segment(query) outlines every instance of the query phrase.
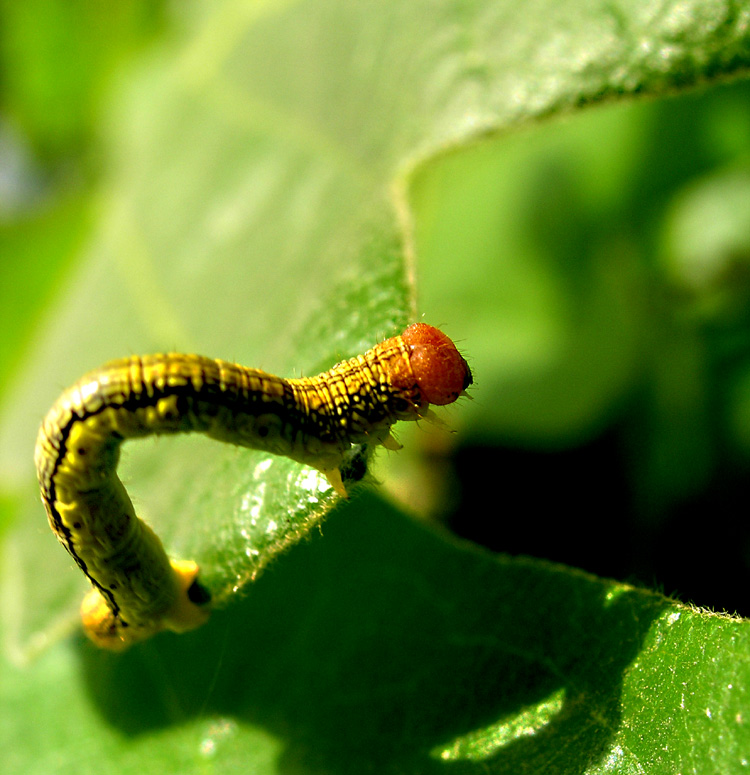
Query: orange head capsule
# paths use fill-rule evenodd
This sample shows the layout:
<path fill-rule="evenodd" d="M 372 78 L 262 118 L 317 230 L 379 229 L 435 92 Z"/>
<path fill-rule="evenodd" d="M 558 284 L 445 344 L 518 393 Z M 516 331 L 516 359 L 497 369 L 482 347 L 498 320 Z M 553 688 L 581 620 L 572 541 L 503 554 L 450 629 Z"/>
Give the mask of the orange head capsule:
<path fill-rule="evenodd" d="M 419 323 L 410 326 L 403 332 L 402 339 L 410 349 L 410 364 L 424 401 L 431 404 L 444 405 L 454 402 L 473 381 L 470 369 L 466 361 L 460 354 L 451 339 L 438 329 L 427 324 Z"/>

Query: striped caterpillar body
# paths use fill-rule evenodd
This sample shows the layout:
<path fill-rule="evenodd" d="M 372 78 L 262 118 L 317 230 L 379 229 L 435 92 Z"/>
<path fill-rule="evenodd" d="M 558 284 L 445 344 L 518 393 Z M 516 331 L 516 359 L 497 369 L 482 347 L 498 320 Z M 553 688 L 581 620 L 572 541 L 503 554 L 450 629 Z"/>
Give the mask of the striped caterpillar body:
<path fill-rule="evenodd" d="M 85 631 L 95 644 L 118 651 L 163 629 L 181 632 L 200 626 L 209 616 L 208 593 L 197 583 L 198 566 L 192 561 L 169 560 L 157 535 L 137 515 L 116 471 L 122 441 L 154 434 L 201 433 L 217 440 L 282 455 L 320 470 L 339 494 L 346 496 L 340 469 L 352 444 L 381 444 L 390 449 L 400 448 L 389 432 L 394 422 L 430 417 L 429 406 L 453 403 L 473 381 L 469 368 L 451 340 L 432 325 L 413 324 L 400 335 L 383 341 L 363 355 L 340 363 L 327 372 L 311 378 L 286 379 L 224 361 L 175 353 L 120 359 L 86 375 L 61 396 L 44 419 L 36 443 L 35 460 L 42 498 L 51 528 L 93 586 L 80 608 Z"/>

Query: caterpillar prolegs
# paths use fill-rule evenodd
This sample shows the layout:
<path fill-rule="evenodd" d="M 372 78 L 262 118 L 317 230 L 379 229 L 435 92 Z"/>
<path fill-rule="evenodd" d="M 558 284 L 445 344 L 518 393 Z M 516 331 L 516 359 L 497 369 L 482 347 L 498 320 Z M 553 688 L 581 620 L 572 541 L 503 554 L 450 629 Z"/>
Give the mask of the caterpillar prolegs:
<path fill-rule="evenodd" d="M 363 444 L 400 448 L 389 431 L 396 421 L 430 418 L 429 406 L 453 403 L 472 382 L 471 370 L 448 336 L 428 324 L 413 324 L 399 336 L 385 340 L 362 355 L 340 363 L 325 373 L 309 378 L 285 379 L 221 360 L 175 353 L 117 359 L 86 375 L 62 394 L 44 419 L 36 443 L 35 464 L 50 527 L 93 585 L 80 608 L 85 632 L 99 646 L 118 651 L 163 629 L 183 632 L 201 625 L 209 616 L 208 595 L 197 581 L 198 566 L 192 561 L 169 560 L 156 534 L 138 517 L 116 471 L 122 441 L 154 434 L 201 433 L 217 440 L 282 455 L 322 471 L 336 491 L 346 496 L 340 470 L 352 445 Z"/>

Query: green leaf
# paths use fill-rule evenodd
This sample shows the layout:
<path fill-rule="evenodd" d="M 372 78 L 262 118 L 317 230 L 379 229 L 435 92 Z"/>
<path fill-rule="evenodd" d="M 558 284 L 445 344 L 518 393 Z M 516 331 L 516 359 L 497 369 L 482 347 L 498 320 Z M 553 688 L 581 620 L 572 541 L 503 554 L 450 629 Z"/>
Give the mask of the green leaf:
<path fill-rule="evenodd" d="M 11 0 L 0 0 L 0 13 L 3 23 L 0 33 L 0 58 L 3 74 L 3 90 L 0 96 L 3 112 L 12 115 L 15 124 L 24 128 L 26 137 L 42 156 L 64 158 L 69 165 L 71 151 L 80 148 L 90 136 L 97 117 L 97 106 L 103 87 L 111 78 L 112 66 L 123 58 L 124 53 L 138 46 L 159 27 L 163 3 L 158 1 L 125 0 L 115 5 L 98 6 L 90 3 L 61 0 L 37 0 L 31 3 L 16 3 Z"/>
<path fill-rule="evenodd" d="M 534 560 L 499 558 L 430 533 L 366 496 L 328 520 L 323 536 L 297 547 L 258 581 L 248 597 L 214 616 L 210 625 L 184 636 L 167 635 L 117 656 L 83 643 L 68 643 L 49 650 L 34 665 L 4 676 L 4 711 L 12 716 L 31 705 L 46 722 L 30 726 L 23 736 L 32 758 L 7 741 L 6 772 L 46 773 L 63 761 L 83 775 L 111 766 L 123 775 L 154 767 L 166 772 L 245 772 L 251 766 L 259 771 L 425 773 L 444 771 L 522 773 L 668 772 L 684 770 L 740 771 L 750 737 L 745 723 L 748 632 L 744 623 L 695 611 L 654 594 Z"/>
<path fill-rule="evenodd" d="M 133 352 L 188 349 L 286 374 L 311 374 L 396 332 L 418 314 L 415 254 L 435 257 L 421 266 L 428 281 L 463 271 L 475 297 L 496 299 L 503 276 L 486 271 L 444 223 L 431 186 L 456 158 L 443 154 L 567 109 L 640 92 L 657 96 L 748 68 L 747 4 L 701 3 L 419 2 L 235 2 L 187 10 L 183 29 L 123 79 L 102 124 L 104 166 L 94 227 L 30 341 L 22 367 L 6 389 L 0 426 L 0 468 L 18 526 L 7 535 L 3 560 L 2 632 L 7 654 L 30 665 L 1 667 L 7 772 L 248 771 L 504 772 L 663 771 L 739 768 L 747 736 L 742 722 L 746 624 L 681 607 L 664 598 L 533 561 L 497 559 L 440 539 L 365 498 L 356 501 L 316 540 L 277 560 L 251 589 L 248 582 L 319 522 L 336 500 L 317 475 L 290 462 L 194 439 L 165 439 L 129 448 L 121 473 L 140 513 L 153 524 L 172 554 L 196 559 L 221 609 L 201 631 L 182 637 L 162 636 L 121 656 L 96 653 L 78 638 L 59 639 L 75 626 L 75 609 L 85 584 L 46 530 L 30 466 L 36 424 L 62 388 L 106 359 Z M 475 316 L 471 297 L 447 305 L 437 322 L 488 365 L 472 410 L 474 427 L 509 427 L 491 380 L 510 363 L 560 363 L 570 341 L 583 343 L 577 359 L 560 370 L 565 385 L 584 384 L 587 392 L 557 403 L 555 391 L 526 404 L 517 390 L 514 434 L 543 437 L 591 426 L 633 380 L 633 310 L 620 291 L 639 280 L 632 264 L 603 264 L 595 248 L 580 265 L 566 262 L 550 277 L 548 262 L 511 261 L 506 300 L 526 324 L 524 340 L 504 343 L 511 358 L 492 361 L 498 318 Z M 539 201 L 528 191 L 527 225 L 552 224 L 541 256 L 554 256 L 554 245 L 576 246 L 563 185 Z M 478 207 L 497 176 L 500 143 L 476 147 L 460 162 L 487 176 L 479 192 L 461 189 L 467 213 Z M 487 231 L 476 235 L 494 246 L 526 248 L 521 233 Z M 491 503 L 491 518 L 526 518 L 508 503 Z M 594 185 L 591 198 L 614 196 L 617 189 Z M 456 250 L 441 261 L 438 246 Z"/>

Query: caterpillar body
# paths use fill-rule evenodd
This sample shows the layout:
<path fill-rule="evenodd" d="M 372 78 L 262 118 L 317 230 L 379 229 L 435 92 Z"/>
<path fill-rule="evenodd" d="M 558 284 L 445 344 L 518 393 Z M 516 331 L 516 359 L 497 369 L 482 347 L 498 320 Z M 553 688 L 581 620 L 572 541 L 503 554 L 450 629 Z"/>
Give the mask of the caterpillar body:
<path fill-rule="evenodd" d="M 429 406 L 453 403 L 472 382 L 471 370 L 448 336 L 428 324 L 414 324 L 400 335 L 381 342 L 364 354 L 340 363 L 321 375 L 307 378 L 285 379 L 221 360 L 175 353 L 118 359 L 86 375 L 61 395 L 44 419 L 36 442 L 35 461 L 42 499 L 51 528 L 93 586 L 80 607 L 84 630 L 96 645 L 118 651 L 161 630 L 186 631 L 201 625 L 209 616 L 209 595 L 198 583 L 198 566 L 192 561 L 169 559 L 157 535 L 137 515 L 116 471 L 122 441 L 155 434 L 202 433 L 216 440 L 284 455 L 322 471 L 339 494 L 347 495 L 340 472 L 347 452 L 356 444 L 381 444 L 390 449 L 400 448 L 389 431 L 394 422 L 430 417 Z"/>

